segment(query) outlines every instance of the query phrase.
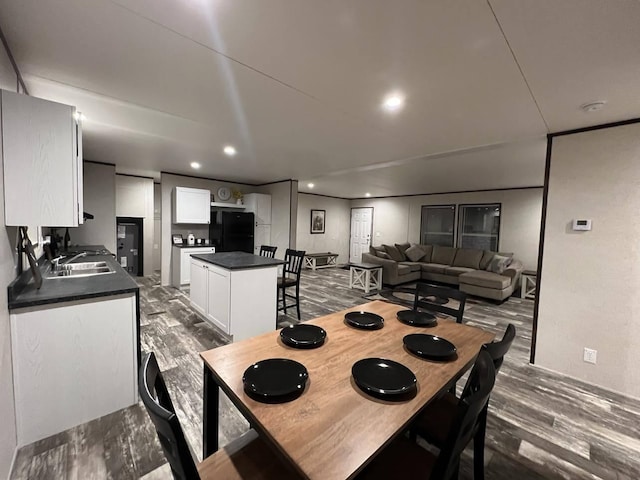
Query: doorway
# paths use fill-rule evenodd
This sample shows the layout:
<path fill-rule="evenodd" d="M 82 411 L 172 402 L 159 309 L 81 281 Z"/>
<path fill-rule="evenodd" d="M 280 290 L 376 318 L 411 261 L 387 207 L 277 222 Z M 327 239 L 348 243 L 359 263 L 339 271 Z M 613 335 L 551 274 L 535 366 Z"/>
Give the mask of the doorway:
<path fill-rule="evenodd" d="M 143 276 L 143 218 L 125 217 L 117 217 L 117 236 L 116 240 L 117 250 L 117 260 L 124 269 L 132 276 Z"/>
<path fill-rule="evenodd" d="M 349 259 L 350 263 L 359 263 L 362 261 L 361 256 L 363 252 L 367 252 L 371 243 L 372 231 L 373 207 L 363 207 L 359 208 L 351 208 L 350 250 Z"/>

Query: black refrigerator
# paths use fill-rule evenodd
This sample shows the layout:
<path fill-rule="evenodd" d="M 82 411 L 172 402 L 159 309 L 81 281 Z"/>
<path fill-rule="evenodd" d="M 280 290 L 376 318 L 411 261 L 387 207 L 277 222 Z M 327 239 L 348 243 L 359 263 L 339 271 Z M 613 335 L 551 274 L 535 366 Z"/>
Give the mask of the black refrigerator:
<path fill-rule="evenodd" d="M 217 251 L 221 252 L 240 251 L 250 253 L 254 253 L 254 213 L 222 212 L 219 224 L 212 222 L 210 228 L 210 236 Z"/>

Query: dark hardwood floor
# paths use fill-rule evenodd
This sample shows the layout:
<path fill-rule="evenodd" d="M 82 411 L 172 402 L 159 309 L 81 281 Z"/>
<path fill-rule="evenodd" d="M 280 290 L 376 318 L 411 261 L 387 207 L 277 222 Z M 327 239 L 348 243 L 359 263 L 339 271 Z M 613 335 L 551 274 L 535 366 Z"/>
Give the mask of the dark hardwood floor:
<path fill-rule="evenodd" d="M 518 330 L 517 337 L 501 371 L 491 398 L 487 436 L 486 479 L 640 479 L 640 402 L 528 365 L 533 301 L 513 297 L 500 306 L 479 299 L 471 298 L 465 312 L 465 322 L 502 335 L 508 323 L 513 323 Z M 140 404 L 119 411 L 22 448 L 18 454 L 11 479 L 167 479 L 171 477 L 147 414 Z M 171 393 L 188 440 L 197 454 L 201 455 L 202 365 L 197 352 L 225 344 L 228 340 L 215 329 L 202 321 L 189 306 L 188 296 L 176 289 L 160 286 L 158 274 L 141 280 L 141 334 L 143 351 L 155 351 Z M 303 272 L 301 288 L 301 308 L 303 320 L 364 303 L 364 292 L 348 289 L 348 271 L 335 268 Z M 220 441 L 221 446 L 247 429 L 248 424 L 222 394 Z M 471 479 L 471 455 L 465 452 L 462 461 L 461 479 Z M 278 317 L 281 326 L 297 323 L 294 310 L 292 315 Z M 382 298 L 374 293 L 367 298 Z"/>

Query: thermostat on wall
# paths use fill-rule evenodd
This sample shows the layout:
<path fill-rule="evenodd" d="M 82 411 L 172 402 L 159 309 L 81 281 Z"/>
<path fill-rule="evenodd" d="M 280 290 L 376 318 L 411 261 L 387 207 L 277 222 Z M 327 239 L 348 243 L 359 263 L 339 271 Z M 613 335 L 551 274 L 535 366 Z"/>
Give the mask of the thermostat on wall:
<path fill-rule="evenodd" d="M 576 231 L 590 231 L 592 222 L 590 219 L 575 219 L 577 220 L 573 220 L 573 230 Z"/>

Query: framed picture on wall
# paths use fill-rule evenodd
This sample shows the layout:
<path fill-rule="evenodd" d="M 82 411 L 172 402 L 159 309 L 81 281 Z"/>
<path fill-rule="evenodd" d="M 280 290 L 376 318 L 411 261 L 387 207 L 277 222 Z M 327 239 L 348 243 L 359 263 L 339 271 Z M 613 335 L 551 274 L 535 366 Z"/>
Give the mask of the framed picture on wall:
<path fill-rule="evenodd" d="M 313 234 L 324 234 L 325 232 L 326 210 L 311 210 L 311 214 L 310 233 Z"/>

